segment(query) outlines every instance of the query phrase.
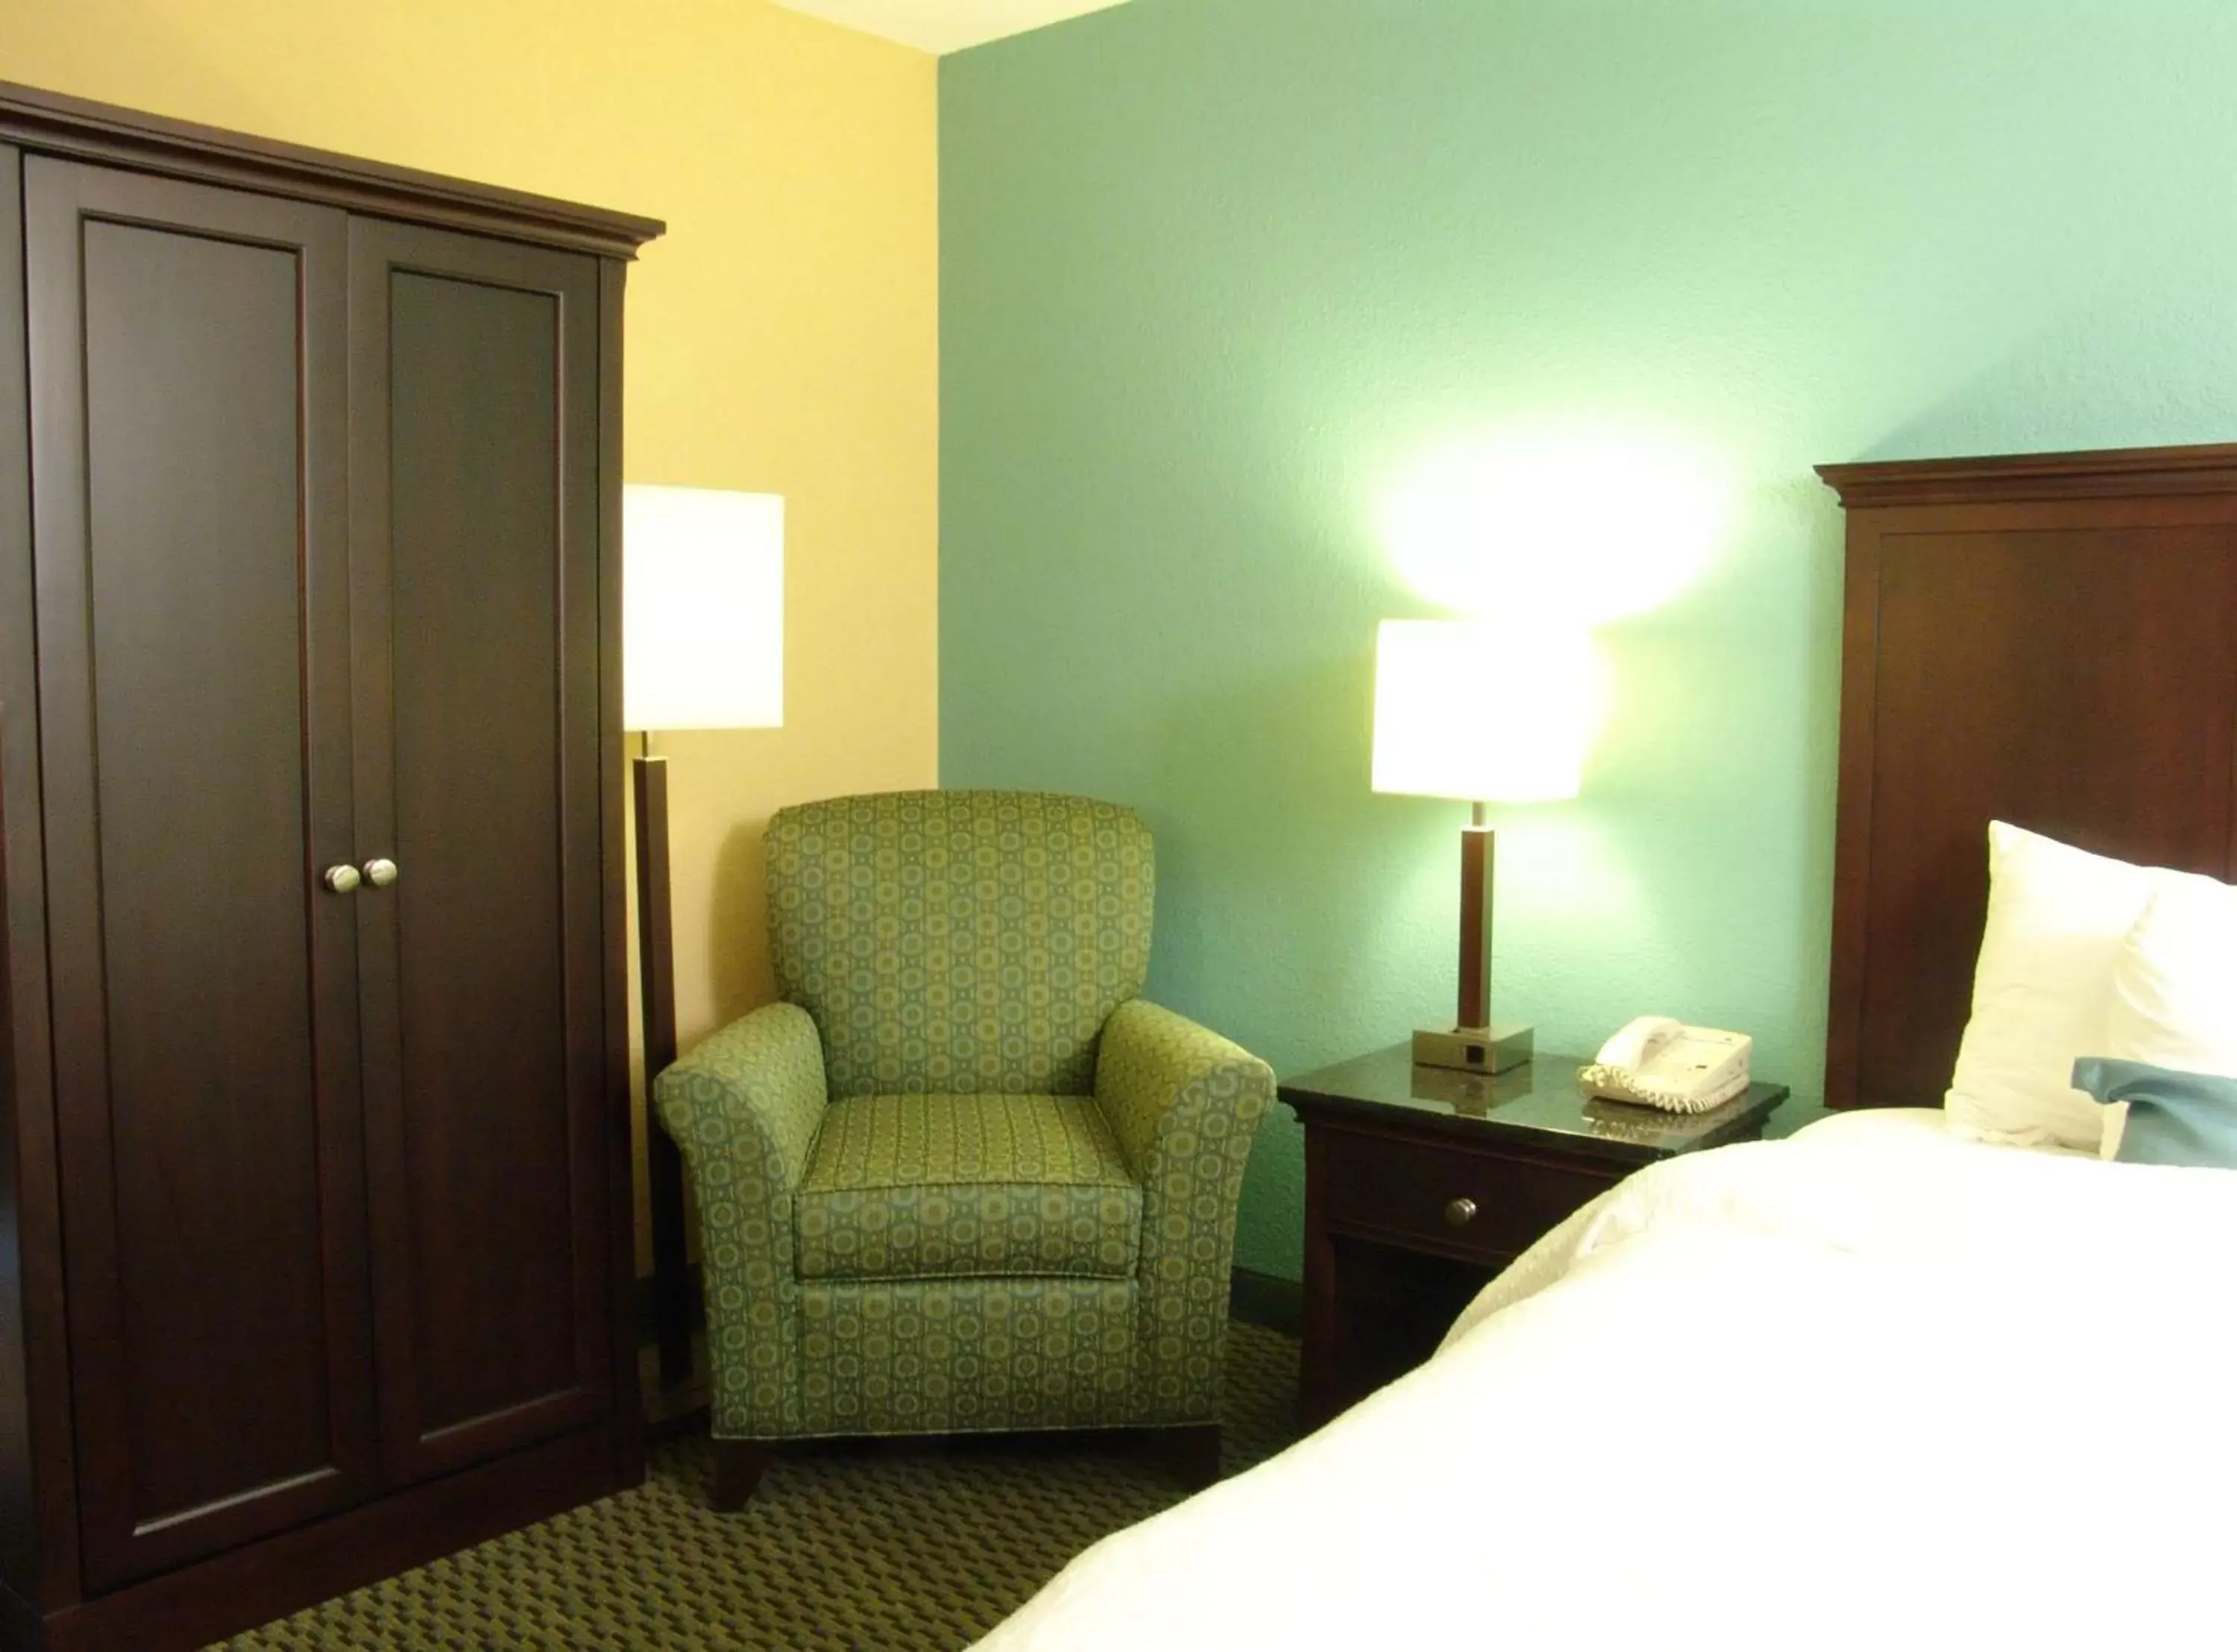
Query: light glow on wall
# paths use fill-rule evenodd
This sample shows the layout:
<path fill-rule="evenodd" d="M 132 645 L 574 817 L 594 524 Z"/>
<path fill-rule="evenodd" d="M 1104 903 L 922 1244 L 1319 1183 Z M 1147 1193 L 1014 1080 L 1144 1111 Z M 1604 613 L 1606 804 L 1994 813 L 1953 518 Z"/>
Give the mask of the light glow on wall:
<path fill-rule="evenodd" d="M 1727 535 L 1732 510 L 1729 486 L 1712 457 L 1666 438 L 1613 430 L 1541 425 L 1458 440 L 1416 465 L 1389 496 L 1381 523 L 1389 553 L 1404 579 L 1424 600 L 1484 619 L 1507 616 L 1594 626 L 1642 614 L 1670 602 L 1705 576 Z"/>

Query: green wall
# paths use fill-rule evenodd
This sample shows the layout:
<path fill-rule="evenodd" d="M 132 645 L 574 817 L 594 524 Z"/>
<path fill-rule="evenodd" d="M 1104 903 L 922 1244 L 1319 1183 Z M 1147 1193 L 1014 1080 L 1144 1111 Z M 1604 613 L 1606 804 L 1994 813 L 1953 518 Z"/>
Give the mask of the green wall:
<path fill-rule="evenodd" d="M 1613 556 L 1677 556 L 1687 524 L 1657 531 L 1666 479 L 1624 458 L 1640 444 L 1681 455 L 1719 510 L 1712 556 L 1672 601 L 1600 632 L 1615 707 L 1578 802 L 1501 811 L 1496 983 L 1501 1010 L 1536 1021 L 1542 1048 L 1582 1050 L 1643 1009 L 1754 1033 L 1759 1071 L 1813 1096 L 1821 1081 L 1838 667 L 1839 511 L 1810 472 L 1817 461 L 2237 438 L 2237 8 L 2142 0 L 1133 0 L 1127 5 L 946 60 L 942 69 L 942 782 L 1079 790 L 1138 805 L 1158 833 L 1162 884 L 1151 991 L 1295 1071 L 1385 1043 L 1449 1010 L 1460 805 L 1370 794 L 1367 780 L 1375 622 L 1440 610 L 1394 559 L 1389 507 L 1427 458 L 1459 443 L 1548 432 L 1598 464 L 1589 504 L 1649 507 Z M 1302 1194 L 1297 1128 L 1282 1109 L 1259 1140 L 1245 1194 L 1241 1261 L 1295 1274 Z"/>

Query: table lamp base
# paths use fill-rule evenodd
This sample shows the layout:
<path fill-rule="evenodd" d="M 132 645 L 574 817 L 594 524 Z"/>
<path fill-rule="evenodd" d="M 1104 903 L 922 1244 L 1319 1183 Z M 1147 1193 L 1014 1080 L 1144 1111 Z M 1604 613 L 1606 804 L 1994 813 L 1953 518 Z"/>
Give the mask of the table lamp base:
<path fill-rule="evenodd" d="M 1484 1074 L 1500 1074 L 1532 1059 L 1534 1030 L 1530 1024 L 1507 1023 L 1480 1028 L 1457 1027 L 1448 1030 L 1416 1030 L 1413 1036 L 1413 1059 L 1415 1063 Z"/>

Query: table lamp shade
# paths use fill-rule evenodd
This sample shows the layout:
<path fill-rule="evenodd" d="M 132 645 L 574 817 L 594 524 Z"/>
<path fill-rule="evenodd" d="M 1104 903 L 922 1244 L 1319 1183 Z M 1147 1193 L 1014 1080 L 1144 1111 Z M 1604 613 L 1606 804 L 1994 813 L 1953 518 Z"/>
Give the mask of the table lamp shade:
<path fill-rule="evenodd" d="M 624 727 L 644 731 L 779 727 L 783 708 L 783 498 L 778 495 L 631 484 L 624 489 Z"/>
<path fill-rule="evenodd" d="M 1378 635 L 1371 786 L 1376 791 L 1488 802 L 1544 800 L 1575 797 L 1599 709 L 1599 683 L 1589 639 L 1580 631 L 1539 630 L 1465 622 L 1385 621 Z"/>

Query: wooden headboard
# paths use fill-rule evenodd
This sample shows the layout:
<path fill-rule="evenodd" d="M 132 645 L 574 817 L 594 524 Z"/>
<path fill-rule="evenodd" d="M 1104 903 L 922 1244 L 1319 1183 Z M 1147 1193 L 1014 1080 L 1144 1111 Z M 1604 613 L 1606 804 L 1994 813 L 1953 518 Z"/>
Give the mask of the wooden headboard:
<path fill-rule="evenodd" d="M 1940 1104 L 1965 1022 L 1987 895 L 1985 826 L 1996 818 L 2122 859 L 2231 877 L 2237 872 L 2237 444 L 2053 455 L 1824 466 L 1818 471 L 1847 508 L 1844 663 L 1826 1101 L 1833 1107 Z"/>

